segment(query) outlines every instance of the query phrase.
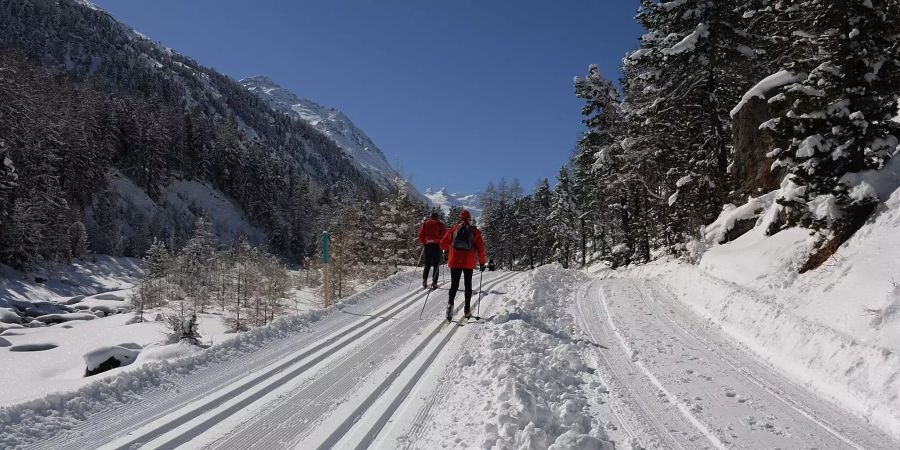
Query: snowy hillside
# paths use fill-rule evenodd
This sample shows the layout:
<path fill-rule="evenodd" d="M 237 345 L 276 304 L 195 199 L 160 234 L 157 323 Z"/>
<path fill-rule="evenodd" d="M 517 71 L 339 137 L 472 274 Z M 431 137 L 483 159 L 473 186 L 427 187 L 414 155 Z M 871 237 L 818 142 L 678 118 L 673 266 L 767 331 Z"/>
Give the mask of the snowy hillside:
<path fill-rule="evenodd" d="M 469 210 L 475 217 L 479 217 L 482 212 L 480 202 L 480 198 L 478 193 L 471 194 L 451 193 L 444 187 L 436 191 L 429 187 L 424 194 L 434 206 L 439 207 L 447 213 L 451 207 L 462 207 Z"/>
<path fill-rule="evenodd" d="M 371 177 L 373 181 L 384 187 L 394 187 L 394 181 L 399 175 L 388 162 L 382 152 L 363 131 L 356 126 L 344 113 L 334 108 L 328 108 L 308 99 L 300 97 L 278 85 L 266 76 L 260 75 L 239 80 L 241 84 L 264 100 L 274 109 L 305 121 L 332 139 L 350 158 L 356 167 Z"/>

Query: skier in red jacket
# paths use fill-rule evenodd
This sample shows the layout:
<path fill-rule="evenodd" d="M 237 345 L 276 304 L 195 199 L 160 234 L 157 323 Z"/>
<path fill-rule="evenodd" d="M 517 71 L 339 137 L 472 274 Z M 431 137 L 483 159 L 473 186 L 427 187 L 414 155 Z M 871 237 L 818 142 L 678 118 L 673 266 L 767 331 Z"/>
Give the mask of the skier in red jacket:
<path fill-rule="evenodd" d="M 471 215 L 468 210 L 461 210 L 460 215 L 460 222 L 445 233 L 440 243 L 441 250 L 449 250 L 448 265 L 451 271 L 451 284 L 446 315 L 448 322 L 452 319 L 454 300 L 459 287 L 460 277 L 465 274 L 465 298 L 464 317 L 467 319 L 471 317 L 470 301 L 472 296 L 472 277 L 476 262 L 476 255 L 480 266 L 480 270 L 484 271 L 486 258 L 483 239 L 480 230 L 470 223 Z"/>
<path fill-rule="evenodd" d="M 446 231 L 446 227 L 440 220 L 437 212 L 433 212 L 428 220 L 422 223 L 418 233 L 418 238 L 420 242 L 424 247 L 423 251 L 424 257 L 423 285 L 423 289 L 427 289 L 428 285 L 427 282 L 429 271 L 433 267 L 432 289 L 436 289 L 438 281 L 442 254 L 440 247 L 440 242 Z"/>

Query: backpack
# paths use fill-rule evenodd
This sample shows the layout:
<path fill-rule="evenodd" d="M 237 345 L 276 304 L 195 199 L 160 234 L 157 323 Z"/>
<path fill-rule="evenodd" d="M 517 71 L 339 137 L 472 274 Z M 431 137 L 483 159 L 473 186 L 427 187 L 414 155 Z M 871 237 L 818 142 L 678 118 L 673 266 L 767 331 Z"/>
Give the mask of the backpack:
<path fill-rule="evenodd" d="M 457 227 L 453 234 L 453 240 L 452 245 L 454 249 L 461 250 L 471 250 L 473 247 L 473 234 L 474 236 L 473 226 L 464 223 Z"/>

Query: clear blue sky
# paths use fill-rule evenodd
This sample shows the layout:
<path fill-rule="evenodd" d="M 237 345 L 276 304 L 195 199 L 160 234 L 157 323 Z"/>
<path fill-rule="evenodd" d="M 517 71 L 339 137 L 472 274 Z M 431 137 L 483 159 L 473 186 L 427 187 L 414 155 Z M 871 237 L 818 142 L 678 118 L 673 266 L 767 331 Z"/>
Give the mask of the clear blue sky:
<path fill-rule="evenodd" d="M 580 114 L 581 101 L 573 97 L 572 76 L 586 74 L 589 63 L 597 63 L 606 77 L 618 78 L 622 55 L 636 46 L 641 29 L 633 20 L 638 0 L 522 1 L 458 0 L 454 1 L 348 0 L 289 1 L 189 0 L 94 0 L 126 24 L 181 53 L 237 79 L 262 73 L 299 95 L 345 112 L 420 189 L 445 186 L 452 191 L 471 192 L 482 189 L 489 180 L 519 178 L 527 190 L 541 177 L 553 177 L 569 155 L 582 128 Z"/>

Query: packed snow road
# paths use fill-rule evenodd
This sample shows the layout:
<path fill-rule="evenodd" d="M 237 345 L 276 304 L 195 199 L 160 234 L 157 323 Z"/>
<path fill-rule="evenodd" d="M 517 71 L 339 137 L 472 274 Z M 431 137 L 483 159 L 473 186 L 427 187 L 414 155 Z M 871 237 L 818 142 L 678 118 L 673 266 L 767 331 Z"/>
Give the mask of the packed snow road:
<path fill-rule="evenodd" d="M 347 308 L 311 325 L 309 330 L 267 345 L 255 353 L 204 368 L 162 384 L 160 388 L 87 417 L 50 438 L 32 443 L 31 448 L 77 449 L 88 448 L 211 448 L 234 449 L 257 448 L 364 448 L 371 444 L 405 401 L 426 372 L 444 370 L 435 361 L 441 353 L 461 345 L 471 331 L 457 324 L 444 325 L 441 319 L 446 305 L 446 290 L 433 291 L 421 320 L 419 315 L 425 293 L 421 289 L 403 287 L 388 291 L 361 305 Z M 497 272 L 484 274 L 485 303 L 490 302 L 492 289 L 516 277 L 516 273 Z M 462 297 L 460 292 L 455 317 L 461 317 Z"/>
<path fill-rule="evenodd" d="M 662 285 L 651 280 L 629 279 L 598 279 L 581 287 L 577 296 L 576 317 L 590 337 L 602 347 L 595 351 L 596 364 L 610 395 L 600 408 L 614 418 L 619 440 L 630 442 L 637 448 L 693 448 L 896 449 L 898 443 L 859 419 L 779 375 L 747 351 L 726 340 L 720 331 L 702 322 L 683 305 L 668 295 Z"/>

